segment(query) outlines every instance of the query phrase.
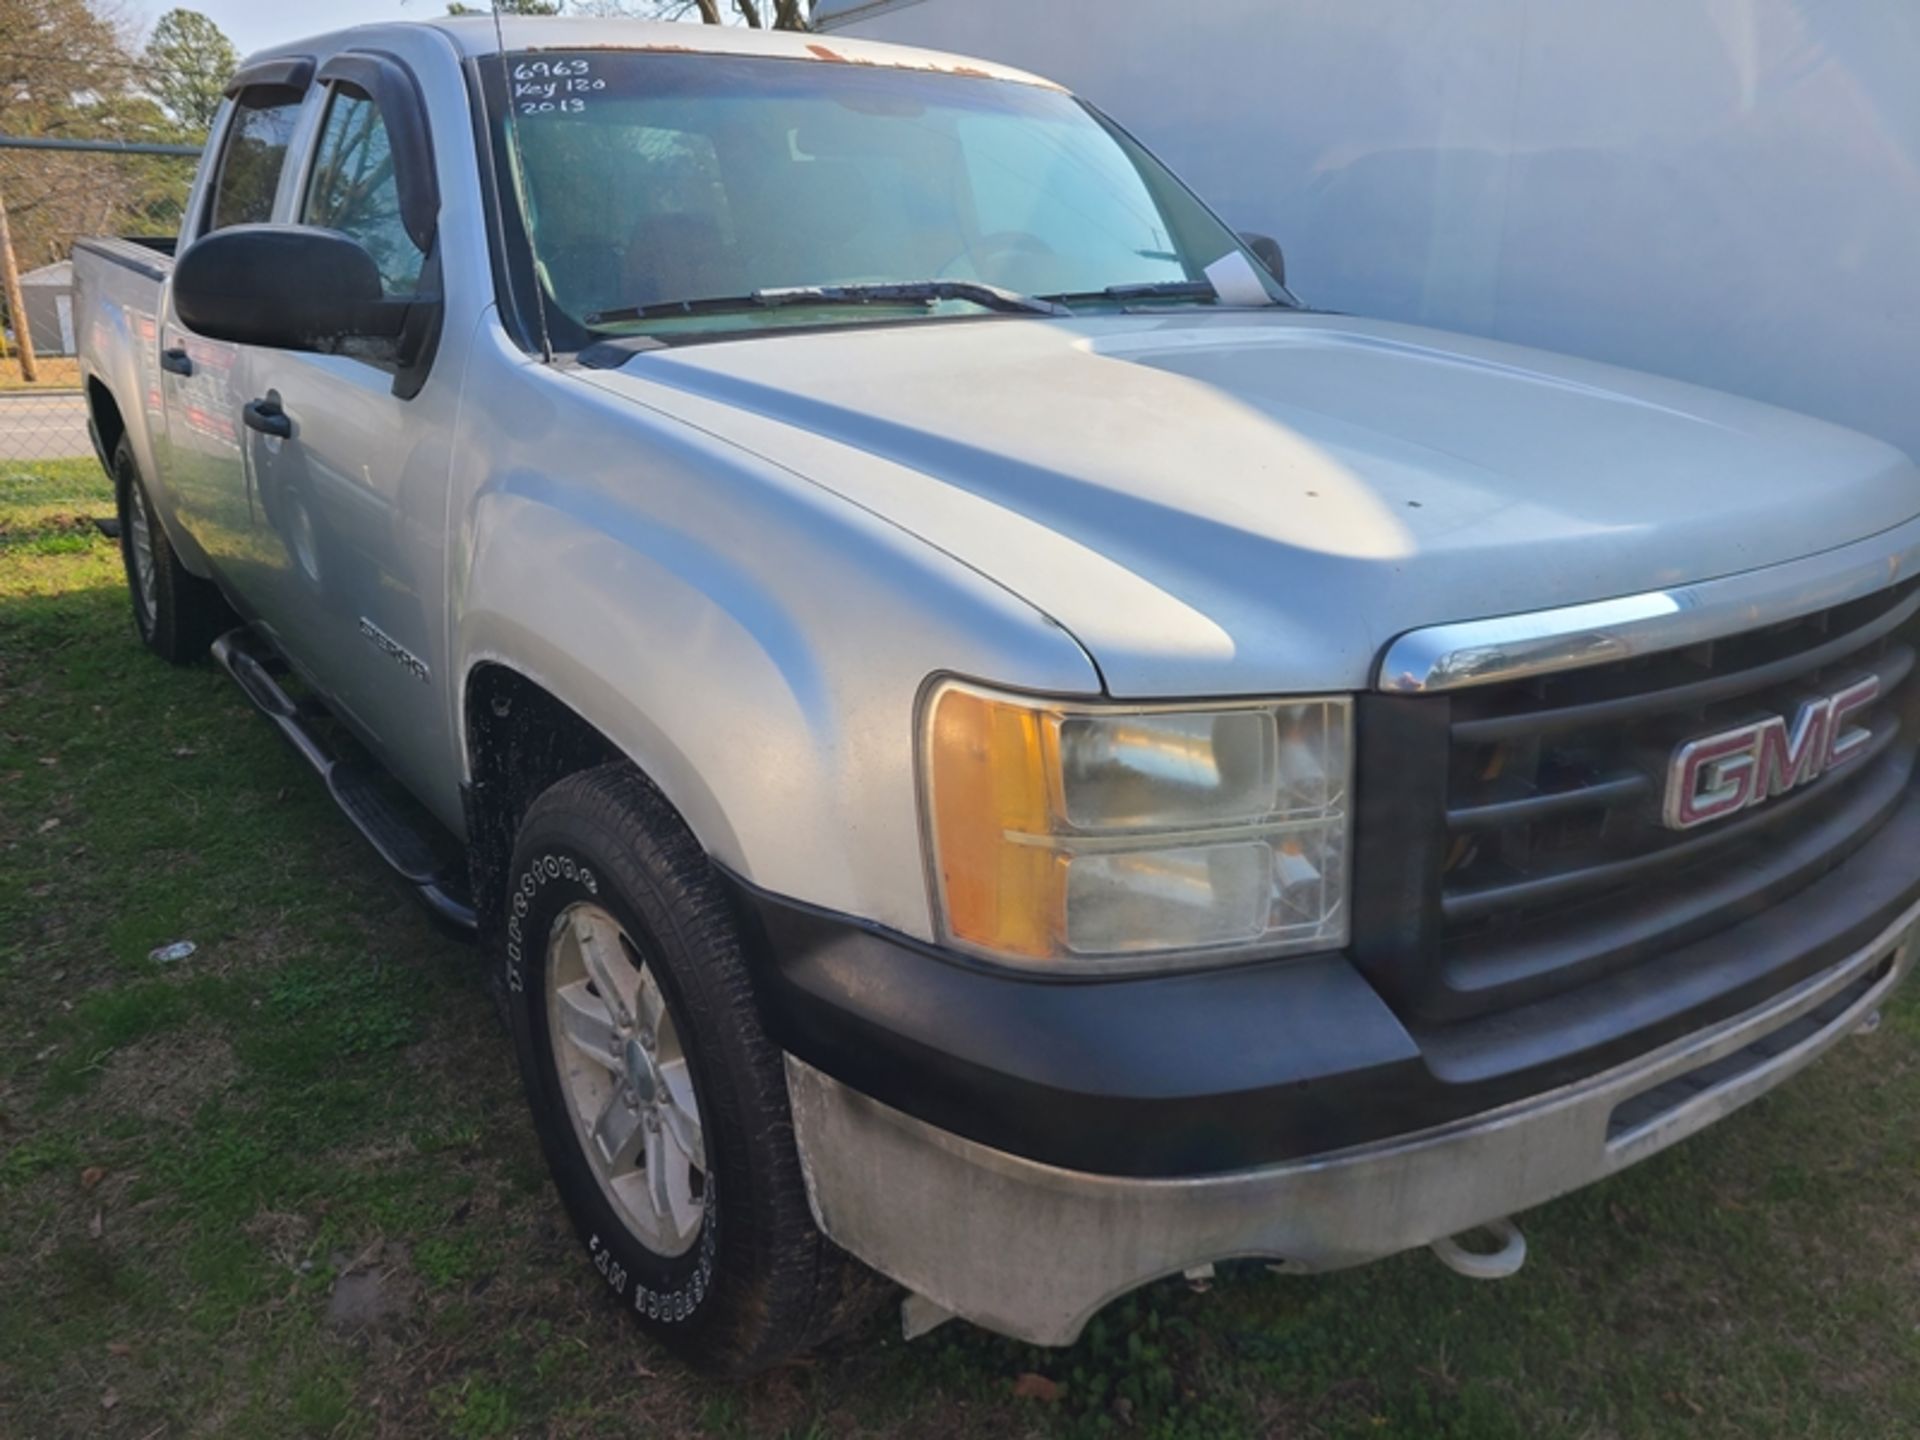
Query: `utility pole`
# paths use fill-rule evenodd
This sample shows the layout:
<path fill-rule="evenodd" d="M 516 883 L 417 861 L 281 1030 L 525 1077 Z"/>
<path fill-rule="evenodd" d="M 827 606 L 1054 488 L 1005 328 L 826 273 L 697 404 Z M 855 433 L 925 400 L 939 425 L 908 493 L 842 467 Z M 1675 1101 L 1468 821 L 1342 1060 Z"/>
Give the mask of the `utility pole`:
<path fill-rule="evenodd" d="M 4 198 L 0 194 L 0 281 L 4 281 L 4 292 L 9 315 L 13 324 L 18 351 L 19 366 L 23 381 L 29 384 L 37 382 L 37 369 L 28 319 L 25 308 Z"/>

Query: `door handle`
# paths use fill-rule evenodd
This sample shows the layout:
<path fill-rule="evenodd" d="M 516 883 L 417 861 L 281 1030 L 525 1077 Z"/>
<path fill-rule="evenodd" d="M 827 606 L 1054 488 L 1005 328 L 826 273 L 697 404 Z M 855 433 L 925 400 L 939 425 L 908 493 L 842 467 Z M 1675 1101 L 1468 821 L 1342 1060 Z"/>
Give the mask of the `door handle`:
<path fill-rule="evenodd" d="M 161 368 L 170 373 L 181 376 L 191 376 L 194 372 L 193 361 L 185 348 L 176 346 L 162 351 L 160 357 Z"/>
<path fill-rule="evenodd" d="M 277 397 L 271 395 L 264 399 L 257 399 L 247 402 L 243 408 L 244 423 L 248 428 L 263 434 L 289 440 L 293 433 L 293 424 Z"/>

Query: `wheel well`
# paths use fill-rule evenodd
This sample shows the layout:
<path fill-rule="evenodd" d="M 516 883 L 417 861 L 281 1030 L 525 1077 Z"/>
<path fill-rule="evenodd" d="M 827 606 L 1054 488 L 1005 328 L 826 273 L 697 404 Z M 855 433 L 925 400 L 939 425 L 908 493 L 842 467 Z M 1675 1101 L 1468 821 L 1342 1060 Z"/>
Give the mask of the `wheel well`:
<path fill-rule="evenodd" d="M 118 406 L 109 390 L 97 377 L 89 377 L 86 391 L 90 418 L 102 464 L 111 471 L 112 456 L 125 432 L 125 423 Z"/>
<path fill-rule="evenodd" d="M 474 898 L 484 928 L 499 918 L 505 878 L 521 817 L 540 794 L 569 775 L 623 758 L 621 751 L 596 728 L 536 682 L 501 664 L 484 664 L 472 670 L 466 686 L 465 719 L 470 775 L 466 798 Z"/>

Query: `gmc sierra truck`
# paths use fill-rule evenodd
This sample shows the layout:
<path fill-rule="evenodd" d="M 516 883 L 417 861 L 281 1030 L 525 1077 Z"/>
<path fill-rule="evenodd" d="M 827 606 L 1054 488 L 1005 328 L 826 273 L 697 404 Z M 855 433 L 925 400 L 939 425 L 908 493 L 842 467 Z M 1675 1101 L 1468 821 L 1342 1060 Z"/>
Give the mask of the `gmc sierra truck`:
<path fill-rule="evenodd" d="M 1427 1245 L 1462 1273 L 1501 1276 L 1525 1255 L 1510 1215 L 1615 1172 L 1718 1120 L 1863 1027 L 1914 962 L 1920 902 L 1920 474 L 1885 444 L 1766 406 L 1592 363 L 1306 308 L 1289 292 L 1273 240 L 1235 234 L 1115 124 L 1050 83 L 983 62 L 815 37 L 619 22 L 480 18 L 349 29 L 255 56 L 233 79 L 176 245 L 90 240 L 78 250 L 84 384 L 99 454 L 116 484 L 137 634 L 171 662 L 212 654 L 319 773 L 345 813 L 441 919 L 486 947 L 557 1189 L 604 1284 L 650 1329 L 716 1369 L 751 1371 L 822 1335 L 881 1274 L 900 1285 L 910 1334 L 953 1315 L 1042 1344 L 1069 1343 L 1104 1302 L 1147 1282 L 1242 1257 L 1315 1272 Z"/>

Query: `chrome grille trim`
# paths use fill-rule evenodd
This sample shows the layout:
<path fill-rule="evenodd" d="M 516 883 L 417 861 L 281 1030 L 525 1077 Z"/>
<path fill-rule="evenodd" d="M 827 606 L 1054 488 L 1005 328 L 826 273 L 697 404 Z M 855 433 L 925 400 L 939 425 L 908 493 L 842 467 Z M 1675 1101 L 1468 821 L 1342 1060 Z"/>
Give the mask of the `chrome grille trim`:
<path fill-rule="evenodd" d="M 1786 621 L 1861 599 L 1920 572 L 1920 517 L 1872 537 L 1799 560 L 1678 587 L 1537 612 L 1444 624 L 1409 632 L 1391 643 L 1382 658 L 1374 688 L 1392 694 L 1433 694 L 1527 678 L 1681 648 Z"/>

